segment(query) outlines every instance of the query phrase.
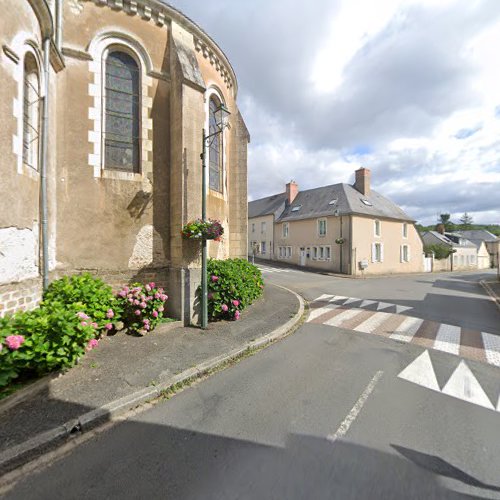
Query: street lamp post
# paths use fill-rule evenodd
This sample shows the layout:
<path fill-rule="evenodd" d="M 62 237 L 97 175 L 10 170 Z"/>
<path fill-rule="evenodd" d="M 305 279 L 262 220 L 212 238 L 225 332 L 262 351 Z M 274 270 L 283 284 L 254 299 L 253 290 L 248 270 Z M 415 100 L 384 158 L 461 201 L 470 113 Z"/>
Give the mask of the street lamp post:
<path fill-rule="evenodd" d="M 202 163 L 202 220 L 206 221 L 207 176 L 206 173 L 206 150 L 211 144 L 215 137 L 222 133 L 224 129 L 229 127 L 229 117 L 230 113 L 222 103 L 215 112 L 216 131 L 206 135 L 205 129 L 203 129 L 202 136 L 202 152 L 200 156 Z M 207 241 L 205 235 L 202 238 L 202 265 L 201 286 L 202 290 L 201 297 L 201 328 L 206 330 L 208 323 L 208 314 L 207 269 Z"/>

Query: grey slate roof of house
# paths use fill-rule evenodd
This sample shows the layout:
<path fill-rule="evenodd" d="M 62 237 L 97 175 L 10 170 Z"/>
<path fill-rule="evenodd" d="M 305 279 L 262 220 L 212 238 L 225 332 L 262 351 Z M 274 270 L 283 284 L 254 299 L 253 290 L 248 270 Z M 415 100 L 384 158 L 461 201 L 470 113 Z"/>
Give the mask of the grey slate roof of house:
<path fill-rule="evenodd" d="M 261 216 L 274 214 L 277 219 L 283 211 L 285 207 L 286 193 L 280 193 L 268 197 L 253 201 L 248 203 L 248 218 L 260 217 Z"/>
<path fill-rule="evenodd" d="M 439 240 L 438 242 L 449 246 L 466 248 L 477 247 L 474 243 L 463 237 L 458 235 L 455 235 L 457 239 L 460 238 L 463 242 L 463 244 L 459 244 L 458 241 L 454 241 L 453 237 L 454 235 L 450 233 L 444 235 L 436 231 L 428 231 L 421 234 L 425 244 L 429 244 L 430 240 L 428 236 L 429 235 L 433 236 L 435 239 Z"/>
<path fill-rule="evenodd" d="M 285 210 L 279 218 L 280 221 L 289 221 L 334 215 L 337 209 L 339 215 L 355 214 L 387 218 L 411 222 L 415 221 L 395 204 L 372 189 L 369 197 L 365 196 L 349 184 L 335 184 L 298 192 L 293 202 Z M 368 201 L 370 205 L 363 203 L 363 199 Z M 334 203 L 330 204 L 333 200 L 338 200 Z M 300 209 L 294 210 L 299 205 Z"/>
<path fill-rule="evenodd" d="M 478 230 L 466 230 L 456 231 L 456 233 L 470 240 L 491 241 L 496 241 L 499 239 L 495 235 L 484 229 Z"/>

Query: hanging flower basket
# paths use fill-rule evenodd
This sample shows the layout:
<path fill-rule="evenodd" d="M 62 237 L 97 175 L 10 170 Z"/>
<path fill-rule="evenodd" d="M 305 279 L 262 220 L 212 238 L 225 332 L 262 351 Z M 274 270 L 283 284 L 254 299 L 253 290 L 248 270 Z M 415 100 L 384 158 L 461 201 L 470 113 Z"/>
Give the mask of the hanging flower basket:
<path fill-rule="evenodd" d="M 342 245 L 345 241 L 345 239 L 343 238 L 337 238 L 335 241 L 336 244 Z"/>
<path fill-rule="evenodd" d="M 221 241 L 224 231 L 222 224 L 219 221 L 211 219 L 206 220 L 196 219 L 196 220 L 189 222 L 182 227 L 181 233 L 184 238 L 189 239 L 200 239 L 204 238 L 208 240 Z"/>

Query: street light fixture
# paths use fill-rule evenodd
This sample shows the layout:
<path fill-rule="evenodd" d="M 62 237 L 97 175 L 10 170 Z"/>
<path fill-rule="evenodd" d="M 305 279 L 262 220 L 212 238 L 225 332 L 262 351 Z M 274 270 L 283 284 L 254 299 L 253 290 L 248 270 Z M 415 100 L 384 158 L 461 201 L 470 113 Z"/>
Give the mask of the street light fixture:
<path fill-rule="evenodd" d="M 214 112 L 217 130 L 207 136 L 204 128 L 203 133 L 202 152 L 200 156 L 202 163 L 202 220 L 206 221 L 207 174 L 206 176 L 206 148 L 209 148 L 216 136 L 222 133 L 225 128 L 229 128 L 229 119 L 230 113 L 223 103 Z M 207 241 L 205 235 L 202 238 L 202 267 L 201 286 L 202 290 L 201 299 L 201 328 L 206 330 L 208 323 L 208 309 L 207 276 Z"/>

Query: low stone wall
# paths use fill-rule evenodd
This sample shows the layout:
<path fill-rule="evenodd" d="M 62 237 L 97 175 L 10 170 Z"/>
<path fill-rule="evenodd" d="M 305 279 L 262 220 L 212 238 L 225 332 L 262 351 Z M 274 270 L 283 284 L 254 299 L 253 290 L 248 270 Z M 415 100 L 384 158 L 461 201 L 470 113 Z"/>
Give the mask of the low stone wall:
<path fill-rule="evenodd" d="M 34 309 L 39 303 L 42 297 L 42 282 L 41 278 L 34 278 L 2 285 L 0 285 L 0 317 L 17 311 Z"/>

